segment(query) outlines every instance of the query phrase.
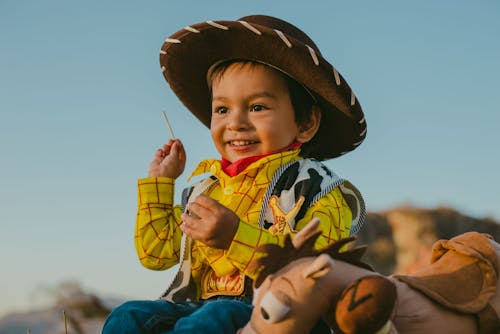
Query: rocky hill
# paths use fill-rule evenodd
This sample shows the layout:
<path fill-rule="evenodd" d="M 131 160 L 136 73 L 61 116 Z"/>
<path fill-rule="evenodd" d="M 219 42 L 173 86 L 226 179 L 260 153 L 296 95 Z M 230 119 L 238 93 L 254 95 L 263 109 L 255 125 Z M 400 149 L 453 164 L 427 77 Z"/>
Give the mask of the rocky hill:
<path fill-rule="evenodd" d="M 369 246 L 364 260 L 369 263 L 378 271 L 385 274 L 396 273 L 411 273 L 429 262 L 432 246 L 438 239 L 449 239 L 459 234 L 469 231 L 475 231 L 489 234 L 500 242 L 500 223 L 490 218 L 474 218 L 449 208 L 423 209 L 407 206 L 397 208 L 382 212 L 368 214 L 367 221 L 358 236 L 356 244 L 364 244 Z"/>
<path fill-rule="evenodd" d="M 369 263 L 378 271 L 385 274 L 396 273 L 410 273 L 429 262 L 431 248 L 434 242 L 440 239 L 448 239 L 467 231 L 475 231 L 487 233 L 493 236 L 496 240 L 500 240 L 500 224 L 492 219 L 482 219 L 470 217 L 448 208 L 422 209 L 411 207 L 401 207 L 382 212 L 369 213 L 365 226 L 358 235 L 357 244 L 365 244 L 369 246 L 363 260 Z M 100 333 L 105 317 L 119 301 L 104 301 L 95 295 L 82 291 L 77 282 L 67 282 L 57 286 L 53 307 L 48 309 L 19 314 L 11 314 L 0 319 L 0 334 L 22 334 L 26 333 L 39 334 L 89 334 Z"/>

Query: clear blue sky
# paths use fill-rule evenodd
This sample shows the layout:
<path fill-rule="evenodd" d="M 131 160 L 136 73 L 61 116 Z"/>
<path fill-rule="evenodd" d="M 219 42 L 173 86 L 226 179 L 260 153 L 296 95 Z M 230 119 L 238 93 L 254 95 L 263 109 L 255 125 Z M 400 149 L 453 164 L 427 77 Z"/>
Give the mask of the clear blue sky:
<path fill-rule="evenodd" d="M 136 1 L 0 0 L 0 248 L 2 271 L 0 278 L 0 312 L 37 305 L 36 288 L 42 285 L 51 285 L 69 278 L 81 281 L 84 286 L 99 293 L 135 298 L 155 298 L 163 289 L 171 273 L 150 271 L 141 267 L 135 256 L 133 234 L 136 205 L 136 179 L 145 175 L 154 150 L 169 136 L 160 111 L 166 110 L 176 133 L 184 142 L 188 153 L 187 174 L 201 158 L 217 157 L 208 133 L 180 104 L 164 82 L 158 62 L 160 46 L 165 38 L 186 25 L 206 20 L 233 19 L 256 13 L 272 15 L 288 20 L 305 30 L 349 82 L 364 108 L 368 125 L 367 140 L 354 152 L 327 163 L 331 168 L 357 185 L 364 194 L 369 211 L 380 210 L 407 203 L 425 207 L 448 205 L 470 215 L 500 219 L 499 191 L 500 57 L 500 2 L 493 0 L 395 1 L 195 1 L 161 0 Z M 186 174 L 178 180 L 179 188 L 186 184 Z"/>

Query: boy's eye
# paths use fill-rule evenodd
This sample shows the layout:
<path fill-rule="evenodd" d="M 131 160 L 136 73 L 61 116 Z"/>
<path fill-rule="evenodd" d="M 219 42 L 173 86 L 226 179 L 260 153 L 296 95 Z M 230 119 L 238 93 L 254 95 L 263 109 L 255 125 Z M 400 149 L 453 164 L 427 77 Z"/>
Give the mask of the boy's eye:
<path fill-rule="evenodd" d="M 223 114 L 227 113 L 227 108 L 225 107 L 215 107 L 214 109 L 214 113 L 219 114 Z"/>
<path fill-rule="evenodd" d="M 257 105 L 252 105 L 251 107 L 251 111 L 255 111 L 256 112 L 261 111 L 265 109 L 265 106 L 256 104 Z"/>

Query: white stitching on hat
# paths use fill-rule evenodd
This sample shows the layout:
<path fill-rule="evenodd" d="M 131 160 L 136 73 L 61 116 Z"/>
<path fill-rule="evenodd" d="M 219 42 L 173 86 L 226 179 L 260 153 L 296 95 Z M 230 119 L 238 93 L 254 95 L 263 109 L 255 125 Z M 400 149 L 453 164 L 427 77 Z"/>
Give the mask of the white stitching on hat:
<path fill-rule="evenodd" d="M 365 122 L 365 117 L 363 117 L 359 122 L 359 124 L 361 124 Z"/>
<path fill-rule="evenodd" d="M 274 29 L 274 30 L 281 39 L 287 46 L 288 48 L 292 48 L 292 44 L 281 31 Z"/>
<path fill-rule="evenodd" d="M 166 67 L 164 66 L 161 67 L 162 72 L 165 72 L 166 71 Z"/>
<path fill-rule="evenodd" d="M 360 133 L 360 137 L 364 136 L 367 131 L 367 128 L 366 128 Z"/>
<path fill-rule="evenodd" d="M 194 33 L 200 33 L 200 31 L 190 26 L 187 26 L 183 28 L 186 30 Z"/>
<path fill-rule="evenodd" d="M 178 39 L 174 39 L 168 38 L 164 41 L 170 43 L 180 43 L 182 42 Z"/>
<path fill-rule="evenodd" d="M 339 74 L 335 68 L 333 66 L 333 71 L 335 79 L 337 85 L 340 86 L 341 84 L 340 78 Z"/>
<path fill-rule="evenodd" d="M 248 23 L 248 22 L 240 20 L 241 21 L 237 21 L 239 22 L 245 27 L 253 32 L 258 35 L 259 35 L 263 34 L 257 29 Z"/>
<path fill-rule="evenodd" d="M 363 141 L 362 139 L 361 141 L 360 141 L 353 143 L 353 146 L 357 146 L 361 144 Z"/>
<path fill-rule="evenodd" d="M 340 155 L 343 155 L 349 152 L 350 151 L 343 151 L 345 152 L 341 152 Z"/>
<path fill-rule="evenodd" d="M 352 90 L 351 91 L 351 106 L 352 106 L 354 105 L 356 101 L 356 97 Z"/>
<path fill-rule="evenodd" d="M 165 55 L 167 54 L 166 51 L 162 50 L 160 50 L 160 54 Z"/>
<path fill-rule="evenodd" d="M 313 60 L 315 65 L 317 66 L 319 65 L 319 61 L 315 52 L 310 46 L 306 45 Z"/>
<path fill-rule="evenodd" d="M 206 21 L 206 23 L 216 28 L 224 30 L 229 30 L 229 28 L 223 25 L 217 23 L 213 21 Z"/>

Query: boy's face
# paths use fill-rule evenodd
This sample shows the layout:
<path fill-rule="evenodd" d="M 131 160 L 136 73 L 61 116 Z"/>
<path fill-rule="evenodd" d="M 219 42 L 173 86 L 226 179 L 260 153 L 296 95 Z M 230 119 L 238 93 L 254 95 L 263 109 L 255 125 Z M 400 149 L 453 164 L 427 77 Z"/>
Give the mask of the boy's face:
<path fill-rule="evenodd" d="M 254 156 L 277 151 L 286 147 L 298 140 L 301 132 L 295 121 L 294 111 L 286 82 L 277 71 L 261 64 L 236 63 L 229 66 L 223 74 L 215 77 L 212 84 L 213 99 L 212 103 L 211 134 L 216 147 L 221 156 L 231 162 L 247 157 Z"/>

